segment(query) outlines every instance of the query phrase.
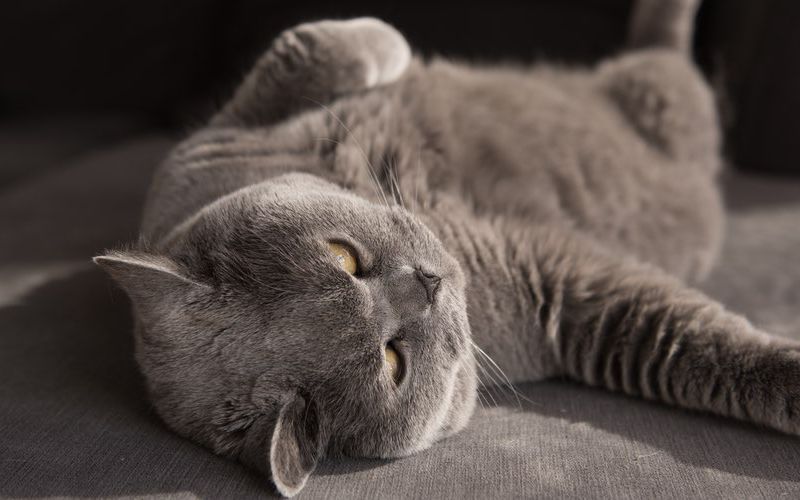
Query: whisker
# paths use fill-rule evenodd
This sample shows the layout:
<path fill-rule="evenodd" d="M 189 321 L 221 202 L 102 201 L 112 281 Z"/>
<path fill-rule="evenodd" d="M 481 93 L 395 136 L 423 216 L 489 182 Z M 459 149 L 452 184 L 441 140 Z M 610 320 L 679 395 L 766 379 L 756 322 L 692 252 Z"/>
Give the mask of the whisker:
<path fill-rule="evenodd" d="M 381 159 L 384 169 L 388 178 L 389 188 L 391 191 L 393 202 L 400 205 L 402 207 L 406 209 L 398 181 L 396 163 L 396 159 L 392 156 L 392 164 L 391 166 L 387 160 L 385 154 Z"/>
<path fill-rule="evenodd" d="M 472 341 L 471 342 L 473 346 L 479 354 L 480 354 L 490 363 L 490 367 L 504 380 L 504 384 L 514 395 L 517 401 L 517 403 L 521 408 L 521 399 L 533 405 L 540 405 L 536 402 L 519 393 L 519 392 L 505 373 L 493 359 L 482 349 Z"/>
<path fill-rule="evenodd" d="M 391 178 L 394 184 L 398 199 L 401 207 L 406 208 L 405 204 L 400 187 L 398 175 L 399 175 L 397 169 L 395 165 L 390 171 Z"/>
<path fill-rule="evenodd" d="M 418 155 L 416 168 L 414 176 L 414 193 L 413 198 L 415 211 L 419 211 L 419 201 L 418 197 L 419 191 L 419 184 L 421 169 L 421 149 L 422 147 L 420 143 L 418 146 Z"/>
<path fill-rule="evenodd" d="M 482 392 L 487 396 L 492 399 L 492 406 L 497 406 L 497 402 L 495 399 L 491 390 L 491 387 L 496 385 L 496 382 L 491 374 L 487 372 L 485 368 L 481 365 L 480 361 L 477 361 L 477 365 L 483 376 L 491 380 L 491 386 L 486 384 L 487 383 L 483 381 L 481 376 L 478 377 L 478 381 L 483 388 Z"/>
<path fill-rule="evenodd" d="M 347 125 L 326 105 L 310 97 L 304 96 L 304 98 L 316 104 L 326 111 L 331 117 L 339 123 L 353 140 L 361 154 L 371 174 L 375 177 L 376 181 L 379 179 L 363 147 Z M 382 189 L 381 188 L 381 193 L 384 203 L 387 207 L 389 206 L 388 201 Z"/>
<path fill-rule="evenodd" d="M 478 389 L 476 392 L 479 404 L 481 405 L 481 408 L 486 408 L 487 405 L 485 403 L 484 398 L 481 393 L 481 389 Z M 482 384 L 479 379 L 479 384 L 480 382 L 482 386 Z"/>
<path fill-rule="evenodd" d="M 375 193 L 384 200 L 384 203 L 388 203 L 387 202 L 385 195 L 383 192 L 379 181 L 370 168 L 368 170 L 369 177 L 372 182 Z M 343 145 L 342 142 L 332 138 L 324 137 L 318 137 L 317 140 L 320 141 L 327 141 L 339 145 Z"/>

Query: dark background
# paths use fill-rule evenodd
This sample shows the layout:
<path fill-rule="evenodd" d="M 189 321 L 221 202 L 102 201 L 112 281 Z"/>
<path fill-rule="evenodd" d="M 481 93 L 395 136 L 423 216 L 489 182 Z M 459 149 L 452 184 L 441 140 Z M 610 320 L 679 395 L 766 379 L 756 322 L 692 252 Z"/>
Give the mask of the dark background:
<path fill-rule="evenodd" d="M 248 67 L 279 31 L 299 22 L 327 17 L 378 16 L 397 26 L 423 55 L 435 53 L 474 60 L 510 59 L 528 61 L 546 59 L 569 63 L 590 63 L 622 49 L 631 2 L 627 0 L 541 0 L 522 2 L 497 1 L 485 3 L 447 2 L 434 3 L 384 2 L 273 2 L 250 0 L 150 0 L 128 1 L 88 0 L 77 2 L 34 0 L 5 4 L 0 21 L 0 131 L 12 130 L 6 141 L 13 141 L 15 124 L 50 123 L 56 118 L 76 115 L 127 116 L 126 126 L 165 128 L 181 132 L 201 124 L 213 108 L 226 98 Z M 711 82 L 718 88 L 728 131 L 727 154 L 738 167 L 765 173 L 800 173 L 800 154 L 796 143 L 800 129 L 800 2 L 793 0 L 706 0 L 699 15 L 695 54 Z M 0 183 L 24 175 L 26 167 L 4 159 L 0 151 Z M 108 129 L 112 133 L 116 122 L 110 119 Z"/>

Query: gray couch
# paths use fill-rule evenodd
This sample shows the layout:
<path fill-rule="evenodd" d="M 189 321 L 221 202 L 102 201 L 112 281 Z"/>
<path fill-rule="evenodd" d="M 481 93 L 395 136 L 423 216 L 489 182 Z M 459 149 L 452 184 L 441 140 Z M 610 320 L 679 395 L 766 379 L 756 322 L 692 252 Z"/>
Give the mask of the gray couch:
<path fill-rule="evenodd" d="M 0 163 L 30 166 L 0 190 L 0 385 L 0 497 L 75 497 L 169 495 L 215 498 L 260 497 L 273 494 L 266 480 L 167 431 L 149 407 L 133 359 L 127 298 L 88 259 L 97 252 L 135 237 L 140 206 L 151 172 L 175 139 L 163 134 L 144 132 L 134 123 L 112 117 L 85 116 L 33 121 L 0 129 Z M 418 455 L 395 461 L 352 460 L 322 463 L 299 498 L 402 497 L 469 498 L 504 497 L 615 498 L 668 497 L 771 498 L 800 496 L 800 439 L 732 421 L 683 411 L 561 381 L 520 385 L 520 403 L 506 391 L 493 391 L 494 404 L 478 410 L 466 431 Z M 800 182 L 738 175 L 725 177 L 730 213 L 727 242 L 719 266 L 703 288 L 735 310 L 747 314 L 756 324 L 778 334 L 800 338 Z"/>

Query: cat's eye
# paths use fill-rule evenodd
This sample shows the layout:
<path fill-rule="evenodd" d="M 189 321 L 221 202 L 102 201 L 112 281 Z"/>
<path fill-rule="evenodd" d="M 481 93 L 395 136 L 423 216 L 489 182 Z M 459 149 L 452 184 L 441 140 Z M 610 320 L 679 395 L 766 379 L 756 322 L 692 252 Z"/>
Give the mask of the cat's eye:
<path fill-rule="evenodd" d="M 387 344 L 384 349 L 385 368 L 395 384 L 399 384 L 402 377 L 402 372 L 403 370 L 400 356 L 391 344 Z"/>
<path fill-rule="evenodd" d="M 352 275 L 356 274 L 358 271 L 358 262 L 354 251 L 352 248 L 345 244 L 334 242 L 329 242 L 327 246 L 343 270 Z"/>

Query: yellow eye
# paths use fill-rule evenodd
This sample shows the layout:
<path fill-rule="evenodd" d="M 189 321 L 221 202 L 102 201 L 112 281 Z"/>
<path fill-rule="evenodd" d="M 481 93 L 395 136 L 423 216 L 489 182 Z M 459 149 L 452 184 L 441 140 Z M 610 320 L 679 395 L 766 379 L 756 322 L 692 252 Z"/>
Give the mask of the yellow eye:
<path fill-rule="evenodd" d="M 401 365 L 400 358 L 397 352 L 394 348 L 387 344 L 385 347 L 385 365 L 387 371 L 396 384 L 399 382 L 401 375 Z"/>
<path fill-rule="evenodd" d="M 358 269 L 357 261 L 353 250 L 348 246 L 339 243 L 331 242 L 327 245 L 342 268 L 351 275 L 356 273 Z"/>

